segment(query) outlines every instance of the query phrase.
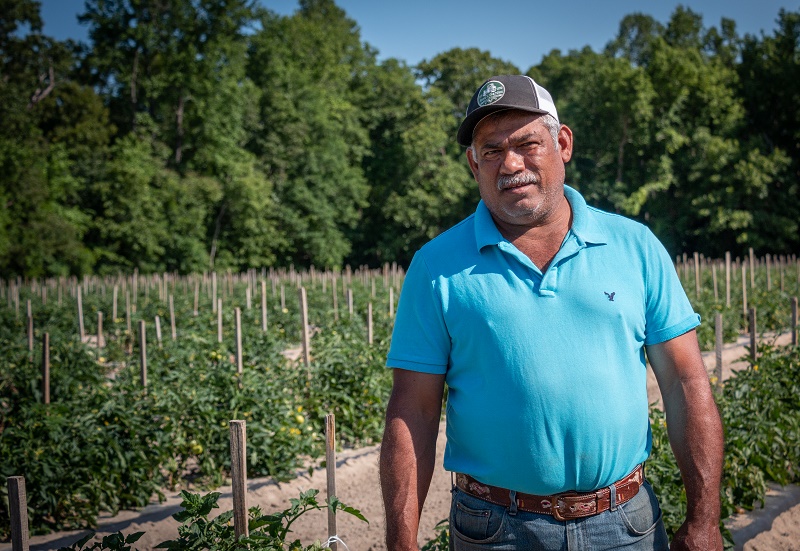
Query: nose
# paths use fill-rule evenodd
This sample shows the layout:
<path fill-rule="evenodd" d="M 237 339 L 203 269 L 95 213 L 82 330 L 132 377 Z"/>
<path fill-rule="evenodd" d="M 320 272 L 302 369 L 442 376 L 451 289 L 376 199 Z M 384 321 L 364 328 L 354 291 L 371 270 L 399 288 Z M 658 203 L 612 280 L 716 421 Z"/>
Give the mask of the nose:
<path fill-rule="evenodd" d="M 501 166 L 501 172 L 505 174 L 514 174 L 525 169 L 524 157 L 512 148 L 508 148 L 503 155 Z"/>

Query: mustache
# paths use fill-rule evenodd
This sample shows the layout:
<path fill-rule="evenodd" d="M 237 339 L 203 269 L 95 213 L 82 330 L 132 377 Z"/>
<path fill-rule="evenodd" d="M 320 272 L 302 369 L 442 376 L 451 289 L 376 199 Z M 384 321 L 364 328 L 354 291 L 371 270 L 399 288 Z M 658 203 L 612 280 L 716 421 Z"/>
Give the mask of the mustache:
<path fill-rule="evenodd" d="M 511 175 L 502 175 L 497 178 L 497 188 L 501 191 L 513 187 L 530 184 L 540 184 L 540 178 L 534 173 L 530 171 L 523 172 Z"/>

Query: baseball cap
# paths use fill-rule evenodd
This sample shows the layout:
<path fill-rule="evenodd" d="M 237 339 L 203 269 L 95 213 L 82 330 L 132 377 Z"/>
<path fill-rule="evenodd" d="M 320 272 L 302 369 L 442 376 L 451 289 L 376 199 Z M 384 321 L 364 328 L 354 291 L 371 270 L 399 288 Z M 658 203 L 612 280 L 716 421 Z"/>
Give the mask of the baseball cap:
<path fill-rule="evenodd" d="M 457 142 L 463 146 L 469 146 L 472 142 L 474 130 L 478 123 L 487 116 L 502 110 L 517 109 L 533 113 L 550 114 L 558 121 L 558 114 L 550 93 L 531 78 L 525 75 L 498 75 L 490 78 L 483 83 L 473 96 L 466 111 L 466 115 L 457 132 Z"/>

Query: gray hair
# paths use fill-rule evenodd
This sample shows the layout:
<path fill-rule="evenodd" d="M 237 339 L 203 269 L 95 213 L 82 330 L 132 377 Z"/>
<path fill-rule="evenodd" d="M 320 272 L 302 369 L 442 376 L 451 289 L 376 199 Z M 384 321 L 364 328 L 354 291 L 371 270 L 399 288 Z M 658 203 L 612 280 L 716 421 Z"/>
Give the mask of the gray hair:
<path fill-rule="evenodd" d="M 557 119 L 548 113 L 549 114 L 544 114 L 538 118 L 547 129 L 553 140 L 554 146 L 556 150 L 559 150 L 558 136 L 560 128 L 560 124 Z M 471 150 L 473 158 L 477 159 L 477 152 L 476 152 L 473 139 L 472 144 L 467 148 Z"/>

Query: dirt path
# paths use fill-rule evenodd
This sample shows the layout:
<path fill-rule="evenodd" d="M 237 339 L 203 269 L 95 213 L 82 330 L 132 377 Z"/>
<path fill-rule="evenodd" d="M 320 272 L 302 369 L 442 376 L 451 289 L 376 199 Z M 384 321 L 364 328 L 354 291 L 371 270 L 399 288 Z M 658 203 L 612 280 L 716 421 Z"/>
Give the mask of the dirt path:
<path fill-rule="evenodd" d="M 378 476 L 379 445 L 366 448 L 340 452 L 337 458 L 337 493 L 342 501 L 361 510 L 370 522 L 366 524 L 347 515 L 338 515 L 338 535 L 351 551 L 377 551 L 386 549 L 383 540 L 384 522 Z M 738 515 L 727 522 L 733 533 L 738 549 L 749 551 L 800 551 L 800 487 L 775 488 L 770 491 L 765 508 L 746 515 Z M 177 523 L 170 516 L 179 510 L 180 498 L 173 493 L 165 503 L 151 505 L 140 511 L 126 511 L 112 518 L 103 518 L 100 523 L 100 533 L 145 531 L 146 535 L 135 544 L 138 549 L 151 549 L 159 543 L 177 536 Z M 300 491 L 315 488 L 323 492 L 326 485 L 324 469 L 317 469 L 310 477 L 306 471 L 290 482 L 280 484 L 267 479 L 256 479 L 248 482 L 248 503 L 269 512 L 286 508 L 289 499 L 297 496 Z M 444 448 L 444 424 L 441 424 L 437 446 L 437 466 L 424 510 L 419 540 L 420 545 L 433 536 L 435 523 L 447 517 L 450 498 L 450 474 L 441 468 Z M 317 539 L 324 541 L 327 537 L 327 517 L 325 511 L 314 511 L 296 523 L 294 534 L 307 544 Z M 54 549 L 71 544 L 88 532 L 78 531 L 31 538 L 31 551 Z M 732 371 L 746 366 L 746 362 L 737 362 L 746 352 L 747 338 L 740 338 L 739 342 L 726 346 L 723 356 L 724 365 L 723 378 L 727 378 Z M 232 509 L 230 486 L 221 488 L 220 510 Z M 652 373 L 648 373 L 648 391 L 651 402 L 661 401 Z M 714 354 L 703 355 L 710 370 L 714 368 Z M 10 544 L 0 545 L 0 551 L 10 551 Z M 785 344 L 787 335 L 777 342 Z M 339 550 L 344 551 L 344 546 L 339 545 Z"/>

